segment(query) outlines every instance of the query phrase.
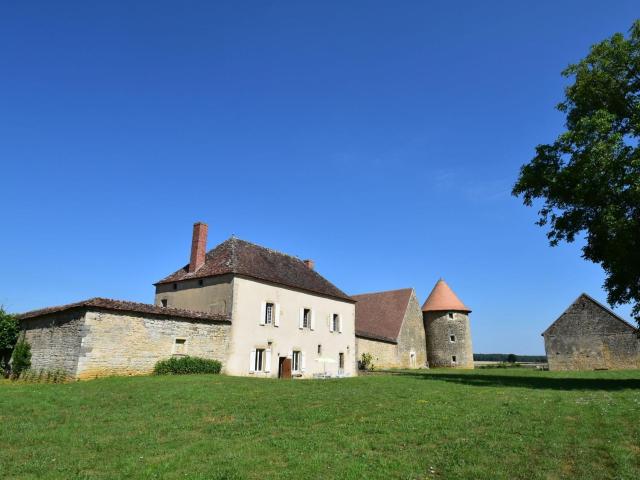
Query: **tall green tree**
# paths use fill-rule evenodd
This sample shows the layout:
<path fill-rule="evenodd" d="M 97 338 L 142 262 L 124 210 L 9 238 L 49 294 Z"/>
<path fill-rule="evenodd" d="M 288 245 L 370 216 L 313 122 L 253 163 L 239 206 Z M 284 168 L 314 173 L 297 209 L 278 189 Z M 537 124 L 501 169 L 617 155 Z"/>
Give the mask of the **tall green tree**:
<path fill-rule="evenodd" d="M 632 303 L 635 319 L 640 322 L 640 19 L 631 28 L 627 37 L 619 33 L 591 47 L 589 54 L 578 63 L 569 65 L 561 74 L 574 81 L 565 89 L 565 98 L 556 108 L 566 115 L 566 129 L 553 143 L 537 145 L 535 158 L 522 167 L 512 193 L 522 197 L 525 206 L 540 205 L 538 225 L 548 227 L 547 235 L 552 247 L 563 241 L 573 242 L 577 236 L 584 236 L 583 258 L 601 265 L 606 275 L 604 286 L 608 293 L 608 302 L 613 305 Z"/>
<path fill-rule="evenodd" d="M 18 338 L 19 331 L 18 324 L 14 316 L 9 314 L 0 305 L 0 375 L 7 369 L 7 365 L 14 347 Z"/>

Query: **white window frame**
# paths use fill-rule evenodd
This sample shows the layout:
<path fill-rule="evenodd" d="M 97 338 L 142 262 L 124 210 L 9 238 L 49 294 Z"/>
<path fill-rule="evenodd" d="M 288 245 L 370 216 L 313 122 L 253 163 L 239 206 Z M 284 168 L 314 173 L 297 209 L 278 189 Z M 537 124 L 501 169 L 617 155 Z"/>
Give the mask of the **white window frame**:
<path fill-rule="evenodd" d="M 301 372 L 301 362 L 302 352 L 299 350 L 293 350 L 292 353 L 292 372 L 297 373 Z"/>
<path fill-rule="evenodd" d="M 299 329 L 304 330 L 304 329 L 315 330 L 315 310 L 309 307 L 301 307 L 299 317 Z M 304 314 L 308 311 L 308 315 Z"/>
<path fill-rule="evenodd" d="M 265 313 L 263 321 L 265 325 L 271 325 L 274 323 L 275 311 L 275 304 L 272 302 L 265 302 Z"/>

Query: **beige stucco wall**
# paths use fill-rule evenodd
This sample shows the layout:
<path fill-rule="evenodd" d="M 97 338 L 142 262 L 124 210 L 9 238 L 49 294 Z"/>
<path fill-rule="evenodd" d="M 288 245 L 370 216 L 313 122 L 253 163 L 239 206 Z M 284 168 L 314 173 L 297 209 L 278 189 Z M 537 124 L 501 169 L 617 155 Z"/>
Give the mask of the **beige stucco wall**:
<path fill-rule="evenodd" d="M 232 375 L 263 377 L 277 377 L 279 356 L 290 356 L 293 350 L 298 350 L 304 353 L 306 370 L 301 374 L 305 378 L 324 371 L 323 363 L 316 361 L 318 344 L 322 345 L 321 357 L 333 359 L 337 362 L 339 353 L 344 353 L 345 357 L 344 373 L 351 376 L 356 375 L 355 332 L 355 304 L 291 289 L 246 278 L 235 277 L 233 281 L 233 304 L 230 351 L 226 363 L 225 372 Z M 270 372 L 250 373 L 250 359 L 251 351 L 256 348 L 271 349 Z M 278 303 L 280 311 L 279 326 L 269 325 L 260 325 L 262 304 L 264 301 Z M 299 308 L 311 308 L 315 313 L 315 330 L 299 329 Z M 330 331 L 328 317 L 336 313 L 342 317 L 342 333 Z M 338 373 L 338 363 L 327 363 L 326 368 L 327 372 L 334 375 Z"/>
<path fill-rule="evenodd" d="M 224 276 L 187 280 L 176 283 L 178 289 L 174 289 L 173 283 L 157 285 L 154 304 L 160 306 L 162 305 L 162 299 L 167 299 L 167 306 L 205 312 L 230 315 L 232 302 L 232 275 L 222 275 Z M 204 285 L 199 285 L 201 280 Z"/>
<path fill-rule="evenodd" d="M 88 311 L 85 316 L 80 353 L 77 363 L 77 377 L 81 379 L 112 375 L 133 375 L 150 373 L 157 361 L 171 357 L 174 352 L 176 338 L 186 339 L 184 354 L 194 356 L 225 361 L 228 348 L 230 324 L 184 319 L 146 316 L 124 313 Z"/>

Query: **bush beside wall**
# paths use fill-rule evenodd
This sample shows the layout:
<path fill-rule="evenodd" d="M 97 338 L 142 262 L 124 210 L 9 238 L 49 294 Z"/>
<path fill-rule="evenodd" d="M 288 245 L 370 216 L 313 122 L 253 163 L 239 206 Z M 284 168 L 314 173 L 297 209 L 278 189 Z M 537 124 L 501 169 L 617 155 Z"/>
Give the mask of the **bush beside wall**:
<path fill-rule="evenodd" d="M 174 357 L 157 362 L 154 368 L 154 375 L 165 375 L 172 374 L 176 375 L 183 374 L 219 374 L 222 367 L 222 363 L 218 361 L 196 357 L 185 356 L 183 357 Z"/>

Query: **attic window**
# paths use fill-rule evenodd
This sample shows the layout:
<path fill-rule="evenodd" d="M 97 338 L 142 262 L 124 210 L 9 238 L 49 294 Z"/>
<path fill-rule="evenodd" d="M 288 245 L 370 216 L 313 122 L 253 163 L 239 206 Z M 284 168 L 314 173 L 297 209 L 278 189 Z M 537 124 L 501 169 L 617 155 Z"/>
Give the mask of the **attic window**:
<path fill-rule="evenodd" d="M 454 317 L 454 314 L 451 312 L 448 313 L 448 318 L 451 319 L 455 318 Z"/>
<path fill-rule="evenodd" d="M 161 299 L 161 303 L 162 307 L 167 307 L 168 303 L 168 300 L 166 298 L 162 298 L 164 299 Z"/>
<path fill-rule="evenodd" d="M 178 286 L 178 285 L 177 283 L 173 283 L 173 290 L 177 290 Z"/>

